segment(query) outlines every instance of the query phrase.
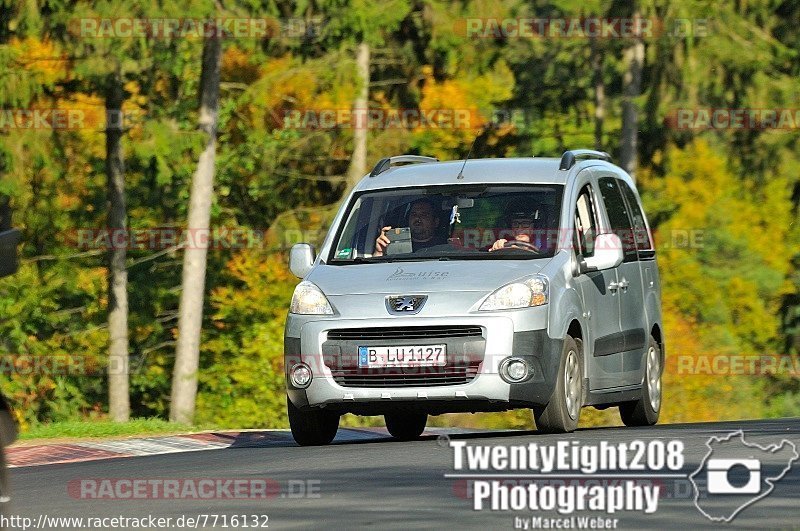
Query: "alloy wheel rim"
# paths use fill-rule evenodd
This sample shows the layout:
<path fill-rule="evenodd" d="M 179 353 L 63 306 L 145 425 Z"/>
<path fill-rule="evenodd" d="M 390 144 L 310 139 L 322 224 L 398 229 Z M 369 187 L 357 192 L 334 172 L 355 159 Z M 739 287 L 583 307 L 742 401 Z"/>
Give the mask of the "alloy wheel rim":
<path fill-rule="evenodd" d="M 567 355 L 565 364 L 564 379 L 564 389 L 566 409 L 571 419 L 576 420 L 580 406 L 580 380 L 579 367 L 577 355 L 574 350 L 570 350 Z"/>
<path fill-rule="evenodd" d="M 655 348 L 650 346 L 647 356 L 647 365 L 648 391 L 651 408 L 655 411 L 659 411 L 661 400 L 661 379 L 660 360 Z"/>

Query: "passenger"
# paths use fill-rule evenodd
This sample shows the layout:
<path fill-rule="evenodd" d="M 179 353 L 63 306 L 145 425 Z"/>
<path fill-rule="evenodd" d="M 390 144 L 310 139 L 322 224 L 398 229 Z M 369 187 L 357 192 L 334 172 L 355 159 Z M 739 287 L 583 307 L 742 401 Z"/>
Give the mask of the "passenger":
<path fill-rule="evenodd" d="M 410 209 L 408 223 L 411 230 L 412 248 L 414 252 L 429 247 L 446 243 L 440 234 L 436 234 L 440 223 L 440 219 L 436 214 L 435 204 L 430 199 L 424 198 L 413 202 Z M 391 225 L 382 228 L 381 233 L 376 240 L 375 249 L 373 256 L 378 257 L 383 255 L 390 241 L 386 234 L 387 231 L 392 229 Z"/>

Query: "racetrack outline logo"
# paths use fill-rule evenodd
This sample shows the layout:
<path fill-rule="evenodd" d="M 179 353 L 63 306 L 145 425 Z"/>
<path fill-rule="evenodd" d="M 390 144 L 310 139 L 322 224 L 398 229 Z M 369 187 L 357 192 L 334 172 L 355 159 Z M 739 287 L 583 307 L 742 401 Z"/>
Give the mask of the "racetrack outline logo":
<path fill-rule="evenodd" d="M 694 497 L 694 504 L 701 513 L 711 521 L 730 523 L 742 510 L 769 495 L 775 488 L 775 483 L 782 479 L 789 471 L 800 456 L 794 443 L 786 439 L 782 439 L 779 443 L 765 446 L 745 441 L 743 430 L 738 430 L 723 437 L 711 437 L 706 443 L 709 451 L 695 471 L 688 476 L 695 490 Z M 751 475 L 757 472 L 759 483 L 761 478 L 761 460 L 752 458 L 724 459 L 711 458 L 715 451 L 715 445 L 734 444 L 738 441 L 732 440 L 737 435 L 743 448 L 748 448 L 775 455 L 786 448 L 790 449 L 791 456 L 779 475 L 765 475 L 764 482 L 770 487 L 761 492 L 752 489 L 752 475 L 746 486 L 737 488 L 732 485 L 729 480 L 721 477 L 721 471 L 709 465 L 713 462 L 720 465 L 730 466 L 740 464 L 748 467 Z M 741 495 L 758 493 L 758 495 L 747 500 L 732 511 L 727 517 L 712 515 L 702 508 L 699 502 L 701 490 L 694 478 L 705 472 L 707 476 L 705 489 L 706 494 L 737 494 Z M 719 489 L 719 481 L 728 481 L 728 488 Z M 713 482 L 715 489 L 708 488 Z"/>

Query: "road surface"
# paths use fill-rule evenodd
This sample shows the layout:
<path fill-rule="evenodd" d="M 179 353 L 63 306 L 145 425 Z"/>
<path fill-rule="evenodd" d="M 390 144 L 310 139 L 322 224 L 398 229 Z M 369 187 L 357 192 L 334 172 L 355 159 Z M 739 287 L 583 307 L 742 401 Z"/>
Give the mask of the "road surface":
<path fill-rule="evenodd" d="M 517 519 L 561 517 L 554 511 L 475 511 L 467 480 L 445 476 L 453 473 L 454 452 L 449 441 L 465 440 L 469 445 L 551 445 L 560 440 L 579 440 L 583 443 L 615 442 L 680 439 L 685 444 L 685 465 L 681 471 L 685 476 L 696 470 L 708 452 L 706 442 L 713 436 L 722 436 L 741 428 L 749 443 L 770 444 L 786 439 L 800 447 L 800 418 L 666 425 L 649 428 L 585 428 L 567 436 L 545 435 L 532 431 L 459 432 L 412 442 L 397 442 L 381 434 L 370 440 L 350 441 L 339 439 L 327 447 L 298 447 L 286 442 L 196 452 L 12 469 L 11 478 L 14 491 L 10 513 L 38 522 L 41 514 L 49 517 L 169 517 L 174 527 L 177 519 L 205 515 L 246 515 L 248 525 L 268 523 L 270 529 L 372 526 L 384 528 L 512 529 Z M 710 522 L 696 507 L 687 480 L 664 480 L 657 511 L 651 515 L 638 511 L 614 513 L 618 528 L 784 528 L 800 526 L 800 461 L 796 461 L 771 494 L 742 510 L 730 524 Z M 251 486 L 254 480 L 267 480 L 268 496 L 233 500 L 224 487 L 216 499 L 199 499 L 190 492 L 179 495 L 182 499 L 165 499 L 153 485 L 164 486 L 163 480 L 189 480 L 196 485 L 203 478 L 219 481 L 244 480 Z M 131 492 L 122 488 L 116 495 L 108 490 L 102 499 L 102 481 L 118 490 L 123 480 L 153 479 L 150 490 L 143 490 L 133 499 L 108 499 Z M 222 516 L 217 516 L 217 528 L 222 528 Z M 214 523 L 206 517 L 206 528 Z"/>

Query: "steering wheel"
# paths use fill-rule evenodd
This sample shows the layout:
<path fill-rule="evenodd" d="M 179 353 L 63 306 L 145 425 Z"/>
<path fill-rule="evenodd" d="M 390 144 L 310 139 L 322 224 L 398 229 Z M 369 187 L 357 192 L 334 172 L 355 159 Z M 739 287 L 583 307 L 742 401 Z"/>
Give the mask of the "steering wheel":
<path fill-rule="evenodd" d="M 541 250 L 534 245 L 528 242 L 517 240 L 507 240 L 504 244 L 502 249 L 521 249 L 526 251 L 539 253 Z"/>

